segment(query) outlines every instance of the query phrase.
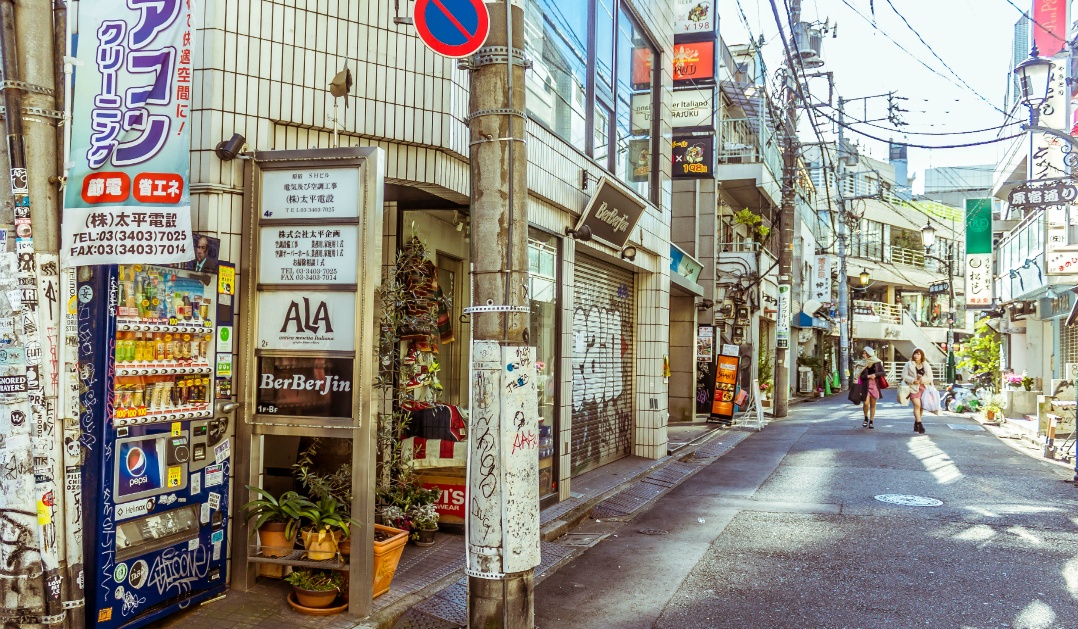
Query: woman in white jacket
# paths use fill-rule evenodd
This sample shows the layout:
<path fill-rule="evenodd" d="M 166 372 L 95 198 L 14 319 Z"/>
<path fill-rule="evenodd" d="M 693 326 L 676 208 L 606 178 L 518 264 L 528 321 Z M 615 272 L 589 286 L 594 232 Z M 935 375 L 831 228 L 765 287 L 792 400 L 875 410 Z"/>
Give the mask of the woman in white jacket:
<path fill-rule="evenodd" d="M 920 348 L 913 351 L 912 358 L 905 365 L 902 378 L 904 383 L 910 387 L 910 398 L 913 408 L 915 422 L 913 431 L 924 435 L 925 431 L 922 421 L 922 415 L 923 411 L 921 398 L 927 386 L 933 384 L 933 375 L 931 366 L 925 359 L 924 351 Z"/>

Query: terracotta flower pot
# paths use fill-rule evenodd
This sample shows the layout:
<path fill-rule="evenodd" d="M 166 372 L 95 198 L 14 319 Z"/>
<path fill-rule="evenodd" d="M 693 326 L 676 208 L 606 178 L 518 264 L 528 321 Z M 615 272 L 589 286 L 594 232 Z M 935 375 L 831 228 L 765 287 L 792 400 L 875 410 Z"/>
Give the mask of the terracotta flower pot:
<path fill-rule="evenodd" d="M 261 554 L 266 557 L 283 557 L 290 554 L 296 540 L 287 538 L 285 534 L 286 527 L 285 523 L 275 522 L 263 524 L 258 530 L 259 541 L 261 548 Z"/>
<path fill-rule="evenodd" d="M 372 592 L 372 597 L 376 597 L 388 591 L 404 548 L 408 541 L 409 531 L 375 524 L 376 533 L 381 533 L 389 538 L 374 542 L 374 578 Z"/>
<path fill-rule="evenodd" d="M 295 594 L 297 601 L 301 606 L 312 608 L 325 608 L 330 606 L 336 598 L 338 594 L 337 589 L 320 591 L 304 589 L 293 585 L 293 590 Z"/>
<path fill-rule="evenodd" d="M 307 554 L 308 559 L 315 561 L 333 559 L 338 551 L 338 547 L 341 531 L 313 530 L 303 530 L 302 535 Z"/>

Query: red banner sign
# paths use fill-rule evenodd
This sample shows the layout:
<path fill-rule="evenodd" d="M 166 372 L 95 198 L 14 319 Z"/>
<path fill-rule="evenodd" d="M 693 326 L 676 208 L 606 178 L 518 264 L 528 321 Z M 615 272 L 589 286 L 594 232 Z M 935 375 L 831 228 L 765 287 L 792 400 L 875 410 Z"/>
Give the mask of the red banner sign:
<path fill-rule="evenodd" d="M 1054 56 L 1066 46 L 1067 4 L 1066 0 L 1034 0 L 1033 7 L 1033 23 L 1034 41 L 1041 56 L 1048 57 Z"/>
<path fill-rule="evenodd" d="M 701 41 L 703 42 L 681 43 L 675 44 L 673 57 L 674 65 L 673 81 L 706 81 L 714 79 L 715 41 Z"/>

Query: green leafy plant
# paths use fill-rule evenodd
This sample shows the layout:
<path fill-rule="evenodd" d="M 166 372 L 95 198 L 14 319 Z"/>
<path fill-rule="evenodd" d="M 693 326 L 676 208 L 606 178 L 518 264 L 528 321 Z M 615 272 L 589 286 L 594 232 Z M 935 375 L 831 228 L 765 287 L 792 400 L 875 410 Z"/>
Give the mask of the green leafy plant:
<path fill-rule="evenodd" d="M 766 349 L 763 343 L 761 343 L 758 355 L 758 381 L 762 390 L 766 390 L 772 388 L 774 375 L 773 370 L 772 353 Z"/>
<path fill-rule="evenodd" d="M 375 384 L 380 396 L 377 433 L 376 493 L 379 514 L 386 525 L 409 524 L 408 512 L 415 507 L 437 502 L 439 490 L 426 490 L 420 484 L 411 461 L 404 459 L 401 440 L 406 434 L 411 417 L 405 409 L 415 398 L 414 390 L 403 385 L 412 378 L 426 377 L 428 398 L 419 401 L 436 402 L 441 388 L 437 381 L 438 362 L 427 365 L 425 373 L 420 371 L 419 365 L 404 361 L 401 355 L 403 336 L 435 339 L 439 336 L 437 320 L 439 309 L 448 309 L 449 301 L 439 294 L 419 294 L 412 288 L 417 278 L 429 275 L 432 251 L 415 236 L 399 251 L 394 265 L 385 270 L 379 292 L 380 306 L 378 374 Z"/>
<path fill-rule="evenodd" d="M 1033 378 L 1026 375 L 1023 375 L 1021 383 L 1025 391 L 1031 391 L 1035 381 Z"/>
<path fill-rule="evenodd" d="M 745 208 L 735 213 L 733 219 L 734 225 L 745 225 L 748 227 L 750 234 L 756 242 L 763 243 L 767 238 L 771 231 L 769 227 L 762 225 L 762 218 L 747 208 Z"/>
<path fill-rule="evenodd" d="M 414 507 L 409 513 L 409 516 L 414 530 L 429 530 L 436 529 L 439 521 L 439 516 L 434 503 L 428 503 Z"/>
<path fill-rule="evenodd" d="M 328 591 L 335 590 L 340 592 L 344 584 L 344 577 L 342 572 L 338 571 L 301 568 L 295 570 L 285 578 L 285 581 L 297 588 L 314 591 Z"/>
<path fill-rule="evenodd" d="M 318 437 L 313 439 L 308 447 L 299 454 L 297 461 L 292 467 L 294 476 L 304 487 L 309 497 L 315 500 L 321 500 L 325 498 L 332 498 L 338 502 L 342 511 L 346 514 L 350 515 L 353 496 L 352 491 L 352 466 L 348 464 L 342 465 L 329 474 L 319 474 L 315 469 L 315 458 L 322 443 L 322 438 Z"/>
<path fill-rule="evenodd" d="M 990 399 L 986 405 L 984 410 L 991 411 L 994 413 L 1002 413 L 1004 409 L 1003 401 L 1001 397 L 997 395 L 993 395 Z"/>
<path fill-rule="evenodd" d="M 991 382 L 999 382 L 1001 377 L 1000 370 L 1000 357 L 1001 335 L 990 327 L 987 319 L 982 319 L 975 324 L 975 333 L 967 342 L 957 349 L 956 355 L 959 359 L 957 369 L 967 369 L 976 374 L 990 372 L 992 376 Z"/>
<path fill-rule="evenodd" d="M 251 529 L 252 535 L 266 523 L 277 522 L 286 524 L 285 535 L 290 539 L 294 539 L 300 522 L 303 517 L 303 513 L 310 501 L 294 491 L 289 491 L 276 498 L 269 492 L 264 489 L 247 484 L 247 489 L 256 493 L 261 497 L 247 503 L 241 508 L 248 523 L 254 518 L 255 522 Z"/>
<path fill-rule="evenodd" d="M 309 528 L 316 531 L 327 531 L 340 530 L 346 537 L 350 535 L 350 526 L 360 524 L 348 515 L 336 500 L 331 497 L 324 497 L 316 503 L 304 498 L 302 506 L 298 512 L 305 529 Z"/>

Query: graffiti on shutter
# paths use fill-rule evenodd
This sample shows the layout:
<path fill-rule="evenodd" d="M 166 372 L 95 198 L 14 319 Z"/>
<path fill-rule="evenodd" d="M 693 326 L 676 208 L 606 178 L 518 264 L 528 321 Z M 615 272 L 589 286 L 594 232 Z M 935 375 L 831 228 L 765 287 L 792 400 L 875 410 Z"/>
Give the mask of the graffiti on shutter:
<path fill-rule="evenodd" d="M 630 272 L 585 260 L 578 256 L 576 263 L 573 318 L 572 465 L 575 474 L 629 454 L 633 407 L 632 386 L 633 277 Z"/>

